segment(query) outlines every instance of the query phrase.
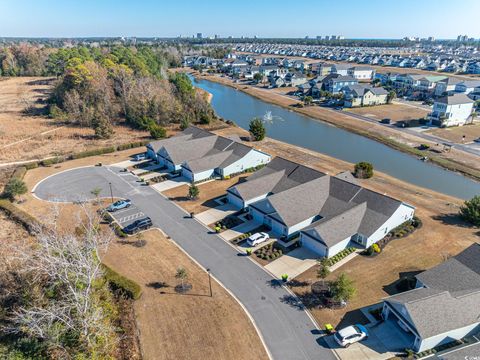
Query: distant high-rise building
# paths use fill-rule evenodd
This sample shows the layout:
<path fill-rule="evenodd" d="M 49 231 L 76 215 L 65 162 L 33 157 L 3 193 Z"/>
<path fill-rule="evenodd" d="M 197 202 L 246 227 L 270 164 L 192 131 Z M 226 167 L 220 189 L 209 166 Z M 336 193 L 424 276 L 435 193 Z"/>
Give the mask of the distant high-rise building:
<path fill-rule="evenodd" d="M 307 39 L 308 41 L 309 37 L 308 34 L 307 36 L 306 34 L 305 39 Z"/>
<path fill-rule="evenodd" d="M 214 39 L 219 39 L 219 35 L 215 34 L 214 37 Z"/>
<path fill-rule="evenodd" d="M 327 34 L 325 37 L 325 41 L 326 39 L 327 41 L 331 39 L 330 38 Z"/>
<path fill-rule="evenodd" d="M 322 40 L 322 36 L 316 36 L 317 41 L 318 40 Z"/>
<path fill-rule="evenodd" d="M 457 36 L 457 41 L 462 42 L 468 41 L 468 39 L 469 39 L 467 35 L 461 35 Z"/>
<path fill-rule="evenodd" d="M 203 38 L 203 34 L 201 33 L 197 33 L 196 37 L 198 38 L 196 39 L 202 39 Z"/>
<path fill-rule="evenodd" d="M 346 38 L 342 35 L 338 35 L 337 38 L 339 40 L 343 40 Z"/>
<path fill-rule="evenodd" d="M 330 40 L 336 40 L 337 38 L 337 36 L 335 35 L 331 35 L 330 38 Z"/>
<path fill-rule="evenodd" d="M 435 41 L 435 37 L 430 36 L 429 38 L 428 36 L 428 41 L 431 42 Z"/>

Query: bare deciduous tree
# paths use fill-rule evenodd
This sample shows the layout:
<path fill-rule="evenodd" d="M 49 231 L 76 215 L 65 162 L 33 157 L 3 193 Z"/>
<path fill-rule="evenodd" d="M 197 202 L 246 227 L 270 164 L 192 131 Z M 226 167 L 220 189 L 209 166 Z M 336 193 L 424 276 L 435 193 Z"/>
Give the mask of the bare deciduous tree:
<path fill-rule="evenodd" d="M 78 334 L 81 342 L 89 348 L 95 347 L 96 338 L 108 339 L 112 329 L 99 302 L 97 291 L 103 285 L 101 281 L 102 271 L 100 260 L 100 252 L 107 249 L 111 237 L 110 233 L 105 233 L 99 230 L 99 219 L 88 204 L 81 204 L 81 212 L 76 220 L 78 231 L 73 234 L 62 230 L 58 225 L 59 214 L 55 211 L 49 227 L 37 227 L 36 232 L 37 245 L 26 250 L 21 247 L 14 256 L 22 262 L 21 271 L 31 283 L 31 288 L 41 286 L 42 290 L 38 297 L 26 304 L 14 309 L 10 317 L 10 326 L 6 330 L 12 333 L 25 333 L 49 342 L 51 346 L 62 349 L 61 336 L 68 333 Z"/>

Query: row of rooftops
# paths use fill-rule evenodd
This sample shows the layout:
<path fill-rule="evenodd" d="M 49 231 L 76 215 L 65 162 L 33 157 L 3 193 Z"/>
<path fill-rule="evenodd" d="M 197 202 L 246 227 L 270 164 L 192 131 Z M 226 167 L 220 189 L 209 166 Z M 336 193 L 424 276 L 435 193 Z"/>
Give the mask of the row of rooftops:
<path fill-rule="evenodd" d="M 170 159 L 173 163 L 179 165 L 185 163 L 191 171 L 195 173 L 214 168 L 223 168 L 233 163 L 247 154 L 253 149 L 235 140 L 213 134 L 213 133 L 194 126 L 190 126 L 182 132 L 170 138 L 151 142 L 148 146 L 157 154 L 162 148 L 167 152 Z"/>
<path fill-rule="evenodd" d="M 266 198 L 252 203 L 250 206 L 268 215 L 275 220 L 289 227 L 311 218 L 315 218 L 313 222 L 302 231 L 316 238 L 321 238 L 326 245 L 331 246 L 345 239 L 358 233 L 368 237 L 390 218 L 402 203 L 398 200 L 362 187 L 356 183 L 352 176 L 342 173 L 336 176 L 330 176 L 324 173 L 276 156 L 267 166 L 253 174 L 245 182 L 235 185 L 226 191 L 240 197 L 246 202 L 269 194 Z"/>

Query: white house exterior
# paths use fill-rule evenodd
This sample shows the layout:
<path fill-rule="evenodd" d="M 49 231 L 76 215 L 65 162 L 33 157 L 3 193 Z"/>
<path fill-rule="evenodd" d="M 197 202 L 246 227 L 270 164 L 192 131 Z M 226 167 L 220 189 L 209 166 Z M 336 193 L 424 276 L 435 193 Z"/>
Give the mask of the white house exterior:
<path fill-rule="evenodd" d="M 227 200 L 238 208 L 247 208 L 254 221 L 267 226 L 277 237 L 285 239 L 298 236 L 302 245 L 316 252 L 320 256 L 333 256 L 354 242 L 357 247 L 365 248 L 381 239 L 391 230 L 414 216 L 414 207 L 384 195 L 365 189 L 342 176 L 332 177 L 312 169 L 276 157 L 270 164 L 250 177 L 247 181 L 227 189 Z"/>
<path fill-rule="evenodd" d="M 474 101 L 464 94 L 457 93 L 451 96 L 446 96 L 435 100 L 432 113 L 429 114 L 429 119 L 431 124 L 441 126 L 460 126 L 470 122 L 473 109 L 473 105 Z"/>
<path fill-rule="evenodd" d="M 358 80 L 371 80 L 373 79 L 375 75 L 375 71 L 373 68 L 364 66 L 356 66 L 354 67 L 350 67 L 347 71 L 347 75 L 351 76 L 357 79 Z"/>
<path fill-rule="evenodd" d="M 428 350 L 440 345 L 460 339 L 480 331 L 480 319 L 477 314 L 480 307 L 480 244 L 473 244 L 462 252 L 439 265 L 431 269 L 416 275 L 417 285 L 415 289 L 394 295 L 384 299 L 383 314 L 384 321 L 392 321 L 398 325 L 397 331 L 406 332 L 413 337 L 410 348 L 417 352 Z"/>
<path fill-rule="evenodd" d="M 206 180 L 215 177 L 225 178 L 243 172 L 248 169 L 254 168 L 266 164 L 271 160 L 271 156 L 258 150 L 246 146 L 238 143 L 235 143 L 222 151 L 196 159 L 184 162 L 182 165 L 182 175 L 192 182 L 197 182 Z"/>
<path fill-rule="evenodd" d="M 252 148 L 230 139 L 222 137 L 196 127 L 192 126 L 177 135 L 170 138 L 153 142 L 147 145 L 147 155 L 162 165 L 170 172 L 181 172 L 183 176 L 193 182 L 202 181 L 214 177 L 224 177 L 243 172 L 247 169 L 256 167 L 267 164 L 271 160 L 271 156 L 258 150 Z"/>

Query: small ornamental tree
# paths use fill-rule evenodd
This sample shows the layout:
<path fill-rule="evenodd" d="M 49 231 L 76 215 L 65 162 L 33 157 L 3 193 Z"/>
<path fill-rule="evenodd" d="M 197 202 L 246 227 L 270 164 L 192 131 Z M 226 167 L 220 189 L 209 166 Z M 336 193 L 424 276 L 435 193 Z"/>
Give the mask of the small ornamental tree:
<path fill-rule="evenodd" d="M 4 196 L 8 198 L 13 201 L 14 200 L 16 196 L 25 194 L 28 190 L 26 184 L 20 179 L 15 177 L 11 179 L 10 180 L 5 187 L 4 192 Z"/>
<path fill-rule="evenodd" d="M 324 279 L 330 274 L 330 270 L 327 264 L 327 259 L 321 259 L 323 260 L 319 261 L 319 268 L 317 272 L 317 276 L 322 279 L 323 283 L 324 281 Z"/>
<path fill-rule="evenodd" d="M 149 127 L 149 131 L 152 138 L 156 140 L 161 139 L 166 137 L 166 129 L 161 126 L 157 124 L 151 124 Z"/>
<path fill-rule="evenodd" d="M 397 95 L 395 91 L 392 90 L 388 92 L 387 97 L 387 103 L 390 104 Z"/>
<path fill-rule="evenodd" d="M 372 177 L 373 175 L 373 166 L 371 163 L 365 162 L 360 162 L 355 165 L 354 169 L 354 173 L 355 177 L 363 179 L 367 179 Z"/>
<path fill-rule="evenodd" d="M 313 98 L 310 96 L 306 96 L 304 99 L 304 104 L 307 105 L 312 105 L 313 101 Z"/>
<path fill-rule="evenodd" d="M 255 73 L 253 77 L 253 78 L 257 83 L 261 82 L 263 78 L 262 74 L 259 73 Z"/>
<path fill-rule="evenodd" d="M 343 301 L 347 302 L 355 295 L 356 289 L 353 282 L 345 273 L 341 273 L 335 281 L 331 283 L 331 291 L 333 298 L 337 301 Z"/>
<path fill-rule="evenodd" d="M 249 131 L 254 141 L 260 141 L 264 139 L 266 134 L 266 130 L 263 122 L 261 118 L 255 117 L 250 122 L 249 127 Z"/>
<path fill-rule="evenodd" d="M 466 221 L 472 224 L 472 225 L 480 227 L 480 195 L 476 195 L 470 200 L 465 201 L 463 206 L 460 209 L 460 216 Z"/>
<path fill-rule="evenodd" d="M 188 194 L 189 198 L 193 200 L 193 199 L 197 199 L 199 195 L 199 189 L 195 184 L 191 184 L 189 188 L 189 190 Z"/>
<path fill-rule="evenodd" d="M 188 278 L 188 273 L 186 269 L 182 267 L 178 267 L 176 272 L 175 277 L 181 281 L 181 286 L 183 291 L 185 291 L 185 282 Z"/>

